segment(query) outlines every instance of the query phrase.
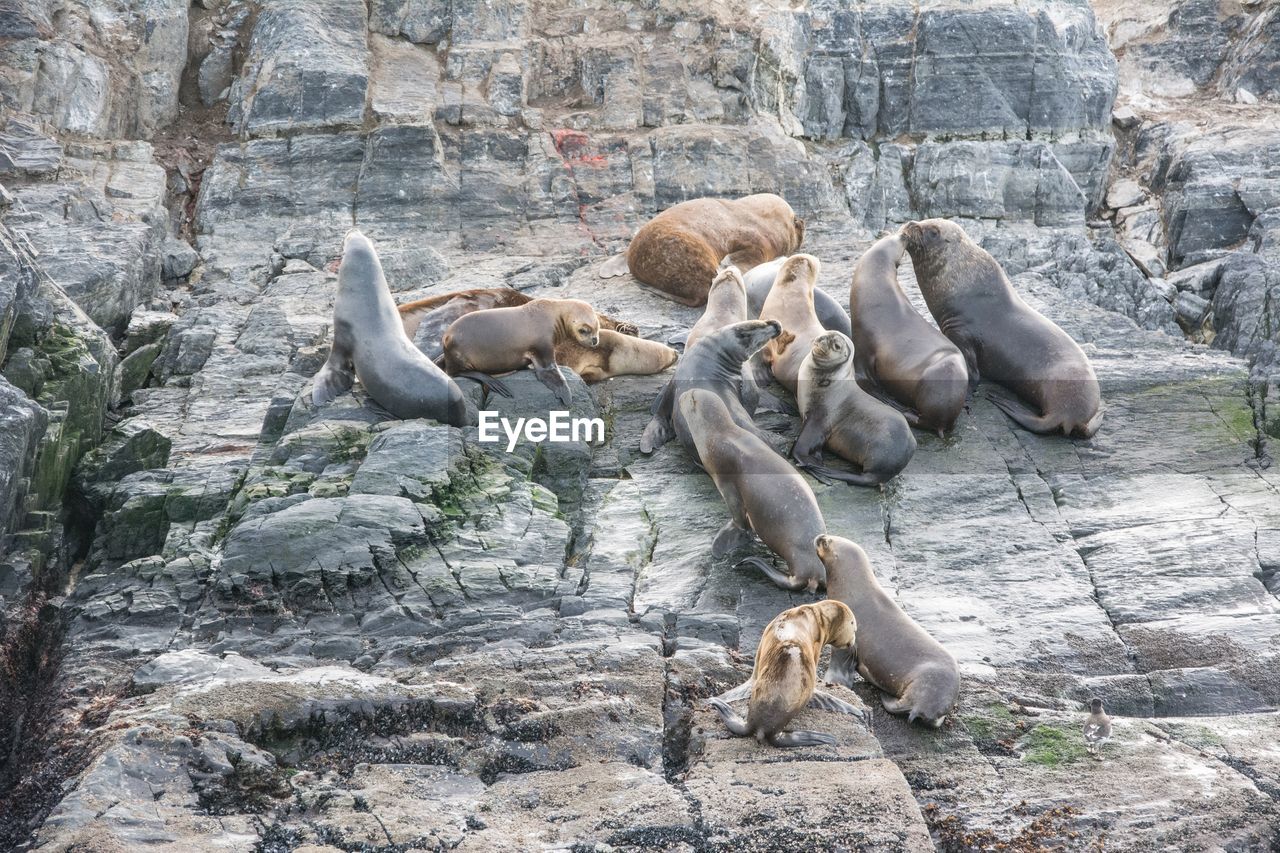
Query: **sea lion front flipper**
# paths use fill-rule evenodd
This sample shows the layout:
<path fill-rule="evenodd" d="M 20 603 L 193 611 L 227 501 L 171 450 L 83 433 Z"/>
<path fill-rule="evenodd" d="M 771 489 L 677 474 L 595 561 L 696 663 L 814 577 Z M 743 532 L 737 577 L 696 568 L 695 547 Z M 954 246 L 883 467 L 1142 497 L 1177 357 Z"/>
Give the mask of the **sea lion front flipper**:
<path fill-rule="evenodd" d="M 598 274 L 600 278 L 610 278 L 624 275 L 630 272 L 627 259 L 627 254 L 625 251 L 613 256 L 603 263 L 599 269 Z"/>
<path fill-rule="evenodd" d="M 826 441 L 827 429 L 822 409 L 816 408 L 810 411 L 803 421 L 800 432 L 793 446 L 791 455 L 801 467 L 817 468 L 822 466 L 822 449 Z"/>
<path fill-rule="evenodd" d="M 487 394 L 495 393 L 508 398 L 514 397 L 508 386 L 499 380 L 485 373 L 477 371 L 464 371 L 452 375 L 453 379 L 466 378 L 479 383 Z"/>
<path fill-rule="evenodd" d="M 646 426 L 641 436 L 640 447 L 641 452 L 646 455 L 650 454 L 671 440 L 675 434 L 674 429 L 670 421 L 655 415 Z"/>
<path fill-rule="evenodd" d="M 737 714 L 733 710 L 728 704 L 717 698 L 710 698 L 707 703 L 717 712 L 726 728 L 735 736 L 744 737 L 748 735 L 750 731 L 745 720 Z"/>
<path fill-rule="evenodd" d="M 749 678 L 744 683 L 721 694 L 715 698 L 725 703 L 742 700 L 749 697 L 754 683 L 753 679 Z"/>
<path fill-rule="evenodd" d="M 553 392 L 562 406 L 569 407 L 572 401 L 572 393 L 567 383 L 556 364 L 553 362 L 546 366 L 532 366 L 531 369 L 538 380 Z"/>
<path fill-rule="evenodd" d="M 990 386 L 988 390 L 987 398 L 1011 419 L 1027 430 L 1039 434 L 1045 434 L 1061 431 L 1061 419 L 1048 415 L 1039 415 L 1031 409 L 1022 401 L 998 386 Z"/>
<path fill-rule="evenodd" d="M 335 358 L 332 354 L 313 379 L 312 401 L 313 405 L 320 406 L 332 401 L 337 395 L 350 390 L 354 381 L 354 373 L 348 360 L 340 356 Z"/>
<path fill-rule="evenodd" d="M 747 565 L 757 568 L 779 587 L 786 590 L 796 592 L 807 589 L 807 582 L 803 580 L 782 572 L 760 557 L 749 557 L 740 561 L 735 565 L 735 569 Z"/>
<path fill-rule="evenodd" d="M 800 730 L 800 731 L 783 732 L 775 734 L 769 741 L 775 747 L 787 748 L 804 747 L 824 745 L 835 745 L 838 741 L 832 734 L 820 732 Z"/>
<path fill-rule="evenodd" d="M 854 649 L 845 649 L 833 648 L 829 664 L 825 676 L 827 682 L 847 687 L 852 689 L 854 682 L 854 675 L 857 671 L 856 653 Z"/>
<path fill-rule="evenodd" d="M 866 723 L 866 716 L 863 710 L 841 699 L 823 691 L 815 691 L 808 703 L 808 707 L 836 713 L 842 713 L 857 717 Z"/>
<path fill-rule="evenodd" d="M 751 543 L 751 532 L 738 527 L 734 520 L 730 520 L 719 530 L 712 544 L 712 555 L 714 559 L 720 559 L 742 546 Z"/>

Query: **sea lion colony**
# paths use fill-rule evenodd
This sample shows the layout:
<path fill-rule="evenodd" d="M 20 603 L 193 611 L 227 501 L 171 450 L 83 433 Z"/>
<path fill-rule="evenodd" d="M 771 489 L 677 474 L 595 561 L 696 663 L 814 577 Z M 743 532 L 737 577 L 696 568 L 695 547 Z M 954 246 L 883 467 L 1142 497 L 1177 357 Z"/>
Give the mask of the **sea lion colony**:
<path fill-rule="evenodd" d="M 879 689 L 886 710 L 937 728 L 953 708 L 960 688 L 956 661 L 882 590 L 861 547 L 828 531 L 812 489 L 796 466 L 821 479 L 878 487 L 904 469 L 916 447 L 912 427 L 945 434 L 981 378 L 995 384 L 988 395 L 1012 420 L 1030 431 L 1091 438 L 1103 418 L 1097 379 L 1083 351 L 1065 332 L 1019 298 L 995 259 L 952 222 L 936 219 L 909 223 L 867 249 L 852 271 L 849 314 L 815 287 L 820 259 L 799 253 L 805 224 L 780 197 L 762 194 L 735 201 L 699 199 L 673 206 L 639 229 L 628 252 L 603 264 L 601 279 L 630 272 L 641 282 L 680 303 L 707 307 L 686 338 L 684 357 L 579 300 L 534 299 L 509 289 L 457 291 L 402 305 L 396 313 L 372 243 L 354 230 L 345 239 L 335 308 L 333 353 L 314 381 L 313 403 L 324 404 L 359 378 L 373 400 L 398 417 L 428 417 L 459 426 L 464 420 L 456 378 L 475 379 L 490 393 L 506 390 L 491 374 L 528 367 L 567 405 L 569 392 L 558 366 L 573 368 L 588 382 L 677 369 L 654 403 L 652 419 L 638 440 L 645 455 L 675 438 L 716 483 L 730 516 L 712 544 L 712 556 L 721 559 L 756 536 L 787 564 L 785 572 L 757 556 L 741 559 L 786 590 L 828 589 L 828 600 L 784 611 L 764 630 L 751 680 L 710 701 L 732 733 L 779 747 L 832 743 L 830 736 L 782 729 L 806 705 L 852 714 L 857 709 L 816 689 L 816 662 L 825 644 L 836 647 L 826 680 L 849 685 L 855 671 Z M 789 465 L 753 420 L 763 384 L 773 379 L 793 394 L 802 418 Z M 898 284 L 896 267 L 909 254 L 936 329 L 915 311 Z M 825 464 L 824 449 L 854 465 L 853 471 Z M 743 698 L 749 702 L 745 719 L 727 704 Z"/>

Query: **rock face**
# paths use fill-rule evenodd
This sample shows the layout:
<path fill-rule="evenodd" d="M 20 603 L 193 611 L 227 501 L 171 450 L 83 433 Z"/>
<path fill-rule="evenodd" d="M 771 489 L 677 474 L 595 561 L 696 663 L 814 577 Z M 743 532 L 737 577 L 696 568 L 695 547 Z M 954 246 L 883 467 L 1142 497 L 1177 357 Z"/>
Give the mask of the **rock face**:
<path fill-rule="evenodd" d="M 110 7 L 94 2 L 57 13 L 22 1 L 0 16 L 0 206 L 0 587 L 4 660 L 29 662 L 0 692 L 0 845 L 40 849 L 414 850 L 1265 849 L 1278 837 L 1280 484 L 1268 450 L 1280 353 L 1277 111 L 1270 88 L 1275 12 L 1266 4 L 1079 2 L 790 4 L 291 0 Z M 824 260 L 820 286 L 843 302 L 854 261 L 879 234 L 915 217 L 952 217 L 1001 261 L 1022 296 L 1080 341 L 1099 373 L 1107 414 L 1095 439 L 1076 442 L 1017 431 L 980 390 L 950 438 L 922 436 L 910 466 L 882 492 L 812 482 L 829 529 L 862 544 L 887 590 L 960 661 L 961 706 L 938 732 L 887 715 L 869 684 L 838 695 L 866 708 L 872 726 L 811 708 L 797 725 L 835 733 L 839 746 L 780 752 L 730 737 L 702 700 L 745 679 L 761 630 L 782 609 L 805 600 L 709 554 L 725 510 L 715 487 L 675 442 L 646 459 L 636 445 L 664 376 L 622 378 L 589 387 L 570 374 L 574 417 L 601 419 L 605 439 L 507 447 L 432 421 L 393 421 L 358 389 L 316 409 L 307 386 L 328 355 L 338 246 L 353 223 L 374 239 L 397 300 L 492 285 L 582 299 L 664 341 L 698 315 L 597 269 L 648 216 L 690 197 L 780 192 L 808 222 L 805 249 Z M 553 398 L 529 373 L 508 376 L 512 399 L 472 399 L 510 419 L 545 415 Z M 1090 696 L 1102 696 L 1116 726 L 1101 763 L 1087 757 L 1079 733 Z M 763 412 L 757 420 L 786 450 L 797 420 Z M 924 310 L 909 263 L 899 271 L 905 291 Z"/>

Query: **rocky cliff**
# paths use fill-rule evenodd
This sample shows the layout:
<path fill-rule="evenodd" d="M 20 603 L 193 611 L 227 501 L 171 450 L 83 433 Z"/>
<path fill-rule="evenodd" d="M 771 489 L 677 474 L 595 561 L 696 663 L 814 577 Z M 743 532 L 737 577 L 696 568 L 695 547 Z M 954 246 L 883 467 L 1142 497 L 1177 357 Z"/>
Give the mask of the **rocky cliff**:
<path fill-rule="evenodd" d="M 1279 841 L 1280 477 L 1269 456 L 1280 377 L 1280 6 L 1255 0 L 728 3 L 462 0 L 152 0 L 136 3 L 12 0 L 0 10 L 0 581 L 0 847 L 45 850 L 705 850 L 1272 849 Z M 340 238 L 354 223 L 376 241 L 398 300 L 482 285 L 583 298 L 663 341 L 698 315 L 594 270 L 655 212 L 692 196 L 782 193 L 810 224 L 805 247 L 825 262 L 821 285 L 843 303 L 853 262 L 878 234 L 914 217 L 952 217 L 1002 261 L 1023 296 L 1083 343 L 1102 381 L 1107 420 L 1090 442 L 1017 431 L 980 393 L 950 438 L 924 436 L 909 468 L 883 492 L 814 484 L 830 529 L 865 546 L 883 583 L 961 662 L 960 711 L 937 733 L 883 714 L 873 689 L 840 692 L 871 711 L 872 729 L 814 710 L 801 723 L 839 734 L 840 747 L 778 752 L 729 738 L 700 700 L 744 679 L 762 626 L 797 598 L 709 556 L 724 510 L 713 485 L 675 444 L 643 459 L 636 444 L 662 376 L 575 385 L 575 411 L 606 420 L 607 442 L 493 448 L 469 430 L 388 418 L 359 394 L 315 410 L 304 391 L 327 354 Z M 1078 732 L 1089 696 L 1102 696 L 1117 723 L 1103 761 L 1087 758 Z M 532 377 L 513 376 L 509 415 L 546 411 L 552 398 Z M 759 419 L 784 445 L 796 421 L 773 413 Z"/>

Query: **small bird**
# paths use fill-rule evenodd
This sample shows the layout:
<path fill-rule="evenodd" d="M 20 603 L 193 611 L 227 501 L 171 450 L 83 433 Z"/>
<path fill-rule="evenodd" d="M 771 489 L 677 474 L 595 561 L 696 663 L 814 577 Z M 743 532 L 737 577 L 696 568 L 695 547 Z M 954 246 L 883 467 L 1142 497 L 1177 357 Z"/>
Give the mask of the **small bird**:
<path fill-rule="evenodd" d="M 1100 747 L 1110 739 L 1112 732 L 1112 725 L 1110 717 L 1104 712 L 1102 700 L 1094 697 L 1090 702 L 1090 715 L 1083 726 L 1083 734 L 1086 748 L 1090 754 L 1100 758 L 1099 753 Z"/>

